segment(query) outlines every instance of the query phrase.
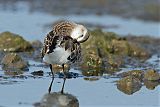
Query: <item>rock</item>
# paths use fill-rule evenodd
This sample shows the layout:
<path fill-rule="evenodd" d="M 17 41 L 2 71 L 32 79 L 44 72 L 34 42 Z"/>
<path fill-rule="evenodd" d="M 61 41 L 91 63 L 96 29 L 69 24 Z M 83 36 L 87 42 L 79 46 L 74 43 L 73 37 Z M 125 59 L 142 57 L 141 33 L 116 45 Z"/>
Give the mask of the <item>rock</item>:
<path fill-rule="evenodd" d="M 110 55 L 104 60 L 106 60 L 104 64 L 106 65 L 105 72 L 105 73 L 109 74 L 113 74 L 121 69 L 118 69 L 124 64 L 123 57 L 119 55 Z"/>
<path fill-rule="evenodd" d="M 124 93 L 130 95 L 140 90 L 142 86 L 142 84 L 139 79 L 134 77 L 128 76 L 123 78 L 118 81 L 117 82 L 117 88 Z"/>
<path fill-rule="evenodd" d="M 141 81 L 143 81 L 144 75 L 144 71 L 140 70 L 131 70 L 133 71 L 129 71 L 118 74 L 117 76 L 123 78 L 129 76 L 137 78 Z"/>
<path fill-rule="evenodd" d="M 37 70 L 39 71 L 35 71 L 31 73 L 32 75 L 37 76 L 43 76 L 44 72 L 41 70 Z"/>
<path fill-rule="evenodd" d="M 148 70 L 144 75 L 144 79 L 146 80 L 155 81 L 160 79 L 160 76 L 158 72 L 152 69 L 150 70 Z"/>
<path fill-rule="evenodd" d="M 5 55 L 1 62 L 2 65 L 2 69 L 9 71 L 13 71 L 24 70 L 28 70 L 28 62 L 24 61 L 18 54 L 14 53 L 9 53 Z"/>
<path fill-rule="evenodd" d="M 94 68 L 92 69 L 99 68 L 106 68 L 106 71 L 116 72 L 119 71 L 118 69 L 128 62 L 125 62 L 125 58 L 128 57 L 136 58 L 141 60 L 145 60 L 150 57 L 150 54 L 146 50 L 135 44 L 128 41 L 123 37 L 123 38 L 112 32 L 102 32 L 101 30 L 97 29 L 90 32 L 91 35 L 89 39 L 84 43 L 82 45 L 83 58 L 82 63 L 82 69 L 83 67 Z"/>
<path fill-rule="evenodd" d="M 15 52 L 20 52 L 29 51 L 33 50 L 32 46 L 29 42 L 25 40 L 20 36 L 16 34 L 14 34 L 10 32 L 4 32 L 0 34 L 0 51 L 4 51 Z"/>
<path fill-rule="evenodd" d="M 112 38 L 116 38 L 116 35 L 113 33 L 104 33 L 100 30 L 98 29 L 91 32 L 92 37 L 91 35 L 89 39 L 90 40 L 88 40 L 84 43 L 82 45 L 83 58 L 83 62 L 82 66 L 83 68 L 86 67 L 96 69 L 94 68 L 104 67 L 104 63 L 103 58 L 107 56 L 106 55 L 110 52 L 108 52 L 107 47 L 109 43 L 106 39 L 111 40 Z M 108 35 L 110 36 L 107 36 Z"/>
<path fill-rule="evenodd" d="M 110 44 L 108 45 L 108 49 L 111 54 L 125 55 L 128 55 L 128 45 L 129 47 L 128 41 L 119 39 L 112 39 Z"/>
<path fill-rule="evenodd" d="M 91 53 L 90 51 L 90 53 L 84 56 L 84 59 L 82 64 L 82 68 L 90 68 L 94 69 L 102 67 L 102 60 L 99 56 L 94 53 Z"/>
<path fill-rule="evenodd" d="M 73 95 L 72 94 L 64 93 L 63 94 L 59 92 L 51 92 L 53 93 L 48 93 L 44 95 L 40 102 L 37 102 L 33 104 L 34 106 L 35 107 L 79 107 L 79 102 L 77 98 Z"/>
<path fill-rule="evenodd" d="M 142 60 L 146 60 L 147 59 L 151 56 L 148 51 L 147 51 L 143 48 L 139 46 L 138 45 L 133 43 L 129 43 L 128 52 L 128 56 L 133 57 L 135 57 Z"/>

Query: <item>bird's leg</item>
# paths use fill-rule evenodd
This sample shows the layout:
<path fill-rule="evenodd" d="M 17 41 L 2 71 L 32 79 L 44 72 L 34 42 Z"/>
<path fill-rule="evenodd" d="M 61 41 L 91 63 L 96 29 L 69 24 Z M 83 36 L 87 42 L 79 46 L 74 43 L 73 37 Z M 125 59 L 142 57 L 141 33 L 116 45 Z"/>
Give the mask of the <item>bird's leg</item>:
<path fill-rule="evenodd" d="M 52 75 L 52 80 L 49 87 L 48 92 L 50 93 L 51 92 L 52 84 L 54 80 L 54 74 L 52 69 L 52 65 L 50 63 L 50 68 Z"/>
<path fill-rule="evenodd" d="M 66 79 L 66 75 L 64 69 L 64 64 L 62 64 L 63 73 L 64 75 L 63 79 L 64 79 L 61 91 L 62 95 L 64 91 L 64 87 Z"/>

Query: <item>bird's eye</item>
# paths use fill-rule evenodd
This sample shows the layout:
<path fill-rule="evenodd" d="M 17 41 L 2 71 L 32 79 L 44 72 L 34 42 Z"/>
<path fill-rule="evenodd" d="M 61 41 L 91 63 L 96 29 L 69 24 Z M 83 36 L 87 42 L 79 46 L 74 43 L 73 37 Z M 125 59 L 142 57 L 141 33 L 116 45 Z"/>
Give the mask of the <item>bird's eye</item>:
<path fill-rule="evenodd" d="M 79 36 L 82 37 L 83 37 L 83 35 Z"/>

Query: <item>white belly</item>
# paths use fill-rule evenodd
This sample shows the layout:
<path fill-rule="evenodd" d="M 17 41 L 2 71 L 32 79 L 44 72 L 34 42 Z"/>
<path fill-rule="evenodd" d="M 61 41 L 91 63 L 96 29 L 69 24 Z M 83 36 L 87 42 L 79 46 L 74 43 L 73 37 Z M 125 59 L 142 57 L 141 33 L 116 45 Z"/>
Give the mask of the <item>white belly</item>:
<path fill-rule="evenodd" d="M 69 57 L 70 53 L 69 51 L 65 51 L 65 49 L 60 47 L 57 47 L 54 51 L 54 52 L 47 54 L 46 53 L 43 59 L 44 62 L 51 64 L 57 64 L 61 65 L 68 62 L 67 58 Z"/>

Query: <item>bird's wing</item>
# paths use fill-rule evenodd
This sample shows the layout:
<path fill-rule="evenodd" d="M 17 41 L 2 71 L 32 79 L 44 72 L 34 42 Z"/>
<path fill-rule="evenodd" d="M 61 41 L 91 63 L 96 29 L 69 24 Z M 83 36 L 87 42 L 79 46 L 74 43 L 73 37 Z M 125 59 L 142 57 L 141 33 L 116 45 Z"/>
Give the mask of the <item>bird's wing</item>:
<path fill-rule="evenodd" d="M 67 58 L 70 62 L 74 63 L 76 61 L 80 60 L 81 54 L 81 47 L 80 43 L 73 39 L 69 36 L 63 36 L 63 38 L 60 42 L 60 47 L 64 48 L 65 50 L 70 52 L 71 53 L 69 57 Z"/>
<path fill-rule="evenodd" d="M 49 53 L 54 52 L 52 51 L 56 48 L 57 42 L 59 38 L 59 36 L 57 36 L 52 32 L 54 31 L 52 31 L 48 33 L 44 40 L 44 45 L 41 53 L 42 55 L 42 59 L 44 56 L 44 55 Z"/>
<path fill-rule="evenodd" d="M 81 55 L 81 48 L 80 43 L 75 40 L 69 36 L 60 35 L 56 35 L 52 32 L 54 31 L 52 31 L 48 33 L 44 41 L 44 45 L 42 51 L 42 56 L 43 58 L 45 54 L 48 54 L 54 52 L 54 50 L 57 46 L 60 47 L 64 48 L 65 50 L 70 52 L 71 53 L 69 57 L 67 58 L 69 61 L 74 63 L 76 61 L 80 59 Z"/>

